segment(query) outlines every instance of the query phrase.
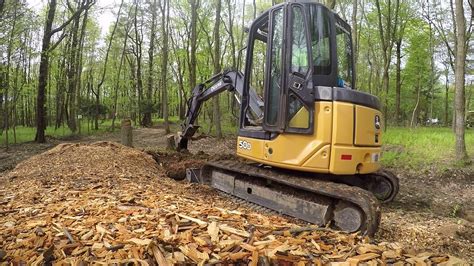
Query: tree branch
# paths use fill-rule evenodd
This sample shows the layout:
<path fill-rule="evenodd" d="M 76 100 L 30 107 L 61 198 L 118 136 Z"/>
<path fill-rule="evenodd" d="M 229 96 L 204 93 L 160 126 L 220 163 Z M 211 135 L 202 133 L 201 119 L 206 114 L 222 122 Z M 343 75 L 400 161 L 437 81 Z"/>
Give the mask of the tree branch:
<path fill-rule="evenodd" d="M 52 30 L 51 31 L 49 35 L 51 36 L 60 31 L 61 31 L 67 26 L 76 18 L 81 15 L 84 10 L 88 9 L 94 5 L 95 4 L 95 0 L 86 0 L 86 2 L 82 4 L 76 12 L 65 22 L 58 27 Z"/>
<path fill-rule="evenodd" d="M 69 35 L 65 32 L 63 32 L 59 39 L 55 42 L 56 43 L 51 44 L 50 49 L 49 47 L 48 52 L 50 52 L 54 50 L 61 42 L 66 36 L 67 36 Z"/>

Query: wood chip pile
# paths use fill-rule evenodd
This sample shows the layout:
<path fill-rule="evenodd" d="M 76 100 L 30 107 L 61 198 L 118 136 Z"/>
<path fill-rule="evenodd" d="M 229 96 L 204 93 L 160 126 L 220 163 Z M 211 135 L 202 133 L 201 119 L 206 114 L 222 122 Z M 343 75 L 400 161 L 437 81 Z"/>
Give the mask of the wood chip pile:
<path fill-rule="evenodd" d="M 200 264 L 223 264 L 236 263 L 257 265 L 324 264 L 345 265 L 394 263 L 399 266 L 404 263 L 421 264 L 443 264 L 459 262 L 455 257 L 426 253 L 418 254 L 407 252 L 397 243 L 369 244 L 368 240 L 356 234 L 349 234 L 306 225 L 278 215 L 259 212 L 247 206 L 239 206 L 235 201 L 204 186 L 177 182 L 165 177 L 164 172 L 148 154 L 116 144 L 103 142 L 89 145 L 81 144 L 64 144 L 21 163 L 12 172 L 0 177 L 0 261 L 31 264 L 57 263 L 78 264 L 82 262 L 102 264 L 114 264 L 131 263 L 143 265 Z"/>

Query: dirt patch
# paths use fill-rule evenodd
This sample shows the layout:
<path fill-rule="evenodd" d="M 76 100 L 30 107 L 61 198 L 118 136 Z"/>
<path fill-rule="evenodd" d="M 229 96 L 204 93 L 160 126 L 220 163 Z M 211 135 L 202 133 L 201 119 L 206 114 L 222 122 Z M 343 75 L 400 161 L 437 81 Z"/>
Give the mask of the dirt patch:
<path fill-rule="evenodd" d="M 186 177 L 186 169 L 191 168 L 200 168 L 209 160 L 210 156 L 204 153 L 199 153 L 195 155 L 188 153 L 171 152 L 153 151 L 147 151 L 147 153 L 151 155 L 158 164 L 165 169 L 165 173 L 167 176 L 176 180 L 184 180 Z"/>
<path fill-rule="evenodd" d="M 188 152 L 160 151 L 145 150 L 147 153 L 151 155 L 158 164 L 165 169 L 166 175 L 171 178 L 177 180 L 184 180 L 186 177 L 186 169 L 191 168 L 200 168 L 209 161 L 234 159 L 238 159 L 234 155 L 230 154 L 223 154 L 219 155 L 215 154 L 211 155 L 201 151 L 195 154 Z"/>
<path fill-rule="evenodd" d="M 474 208 L 474 183 L 473 172 L 470 168 L 462 169 L 439 169 L 434 168 L 421 171 L 411 171 L 396 169 L 391 169 L 400 178 L 400 191 L 394 202 L 384 206 L 381 226 L 376 239 L 383 241 L 398 241 L 407 246 L 415 247 L 419 250 L 428 250 L 436 252 L 448 252 L 472 261 L 474 257 L 474 244 L 472 236 L 474 232 L 473 216 Z"/>
<path fill-rule="evenodd" d="M 60 143 L 51 139 L 50 142 L 45 144 L 39 144 L 31 142 L 20 144 L 15 145 L 11 145 L 8 151 L 3 148 L 0 148 L 0 173 L 4 171 L 11 170 L 20 162 L 31 157 L 31 156 L 45 151 Z"/>

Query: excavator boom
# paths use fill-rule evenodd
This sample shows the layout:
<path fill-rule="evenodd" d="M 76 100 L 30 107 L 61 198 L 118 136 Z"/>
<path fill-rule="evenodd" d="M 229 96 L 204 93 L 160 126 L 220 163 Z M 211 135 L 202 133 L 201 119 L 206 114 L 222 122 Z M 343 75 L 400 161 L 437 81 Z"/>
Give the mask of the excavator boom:
<path fill-rule="evenodd" d="M 177 135 L 177 150 L 183 150 L 187 149 L 188 140 L 194 135 L 199 127 L 195 123 L 204 102 L 221 93 L 227 91 L 234 93 L 235 98 L 239 104 L 243 94 L 243 83 L 244 81 L 243 74 L 237 71 L 231 70 L 227 70 L 213 76 L 209 79 L 193 88 L 191 97 L 187 100 L 187 109 L 186 118 L 181 126 L 183 130 Z M 252 88 L 249 92 L 249 107 L 251 111 L 247 114 L 249 120 L 261 120 L 263 117 L 263 102 L 256 92 Z"/>

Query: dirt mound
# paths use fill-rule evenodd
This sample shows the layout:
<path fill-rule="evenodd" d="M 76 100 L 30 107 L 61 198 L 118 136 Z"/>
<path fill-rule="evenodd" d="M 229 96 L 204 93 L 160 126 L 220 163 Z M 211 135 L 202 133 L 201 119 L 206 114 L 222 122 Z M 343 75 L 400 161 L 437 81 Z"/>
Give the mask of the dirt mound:
<path fill-rule="evenodd" d="M 48 151 L 38 155 L 34 156 L 29 159 L 18 164 L 13 171 L 8 174 L 9 179 L 18 177 L 25 178 L 42 179 L 61 178 L 88 178 L 93 177 L 114 178 L 154 177 L 161 174 L 159 167 L 150 155 L 135 149 L 131 148 L 112 142 L 96 142 L 91 144 L 84 144 L 80 143 L 74 144 L 69 143 L 61 144 Z"/>
<path fill-rule="evenodd" d="M 191 168 L 201 168 L 206 162 L 210 161 L 231 159 L 238 160 L 238 158 L 234 155 L 227 154 L 217 155 L 210 155 L 200 151 L 194 154 L 187 152 L 182 153 L 174 152 L 170 152 L 156 151 L 148 150 L 147 153 L 151 155 L 158 164 L 165 169 L 165 173 L 167 176 L 176 180 L 184 180 L 186 177 L 186 169 Z"/>

